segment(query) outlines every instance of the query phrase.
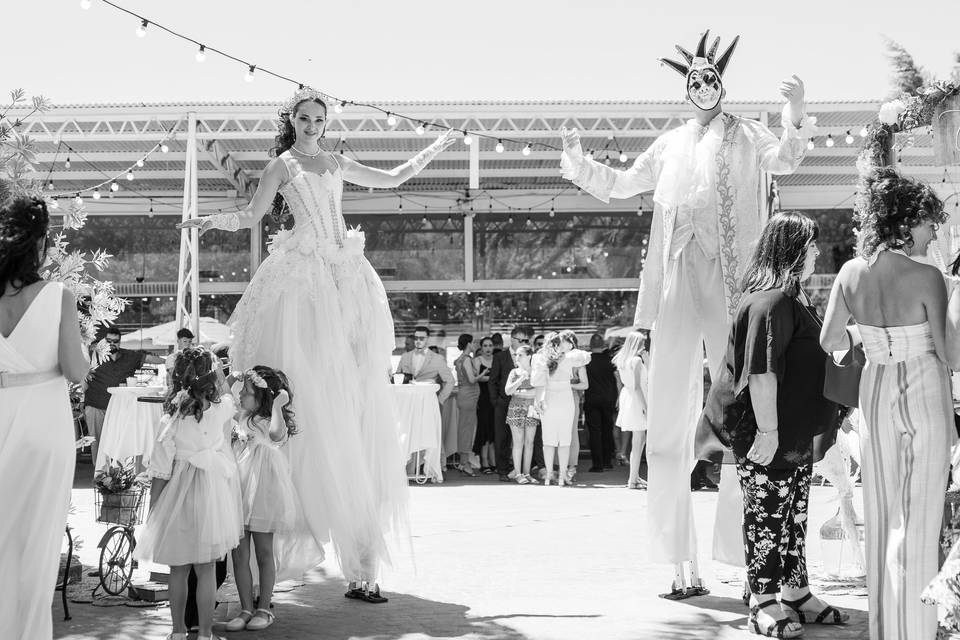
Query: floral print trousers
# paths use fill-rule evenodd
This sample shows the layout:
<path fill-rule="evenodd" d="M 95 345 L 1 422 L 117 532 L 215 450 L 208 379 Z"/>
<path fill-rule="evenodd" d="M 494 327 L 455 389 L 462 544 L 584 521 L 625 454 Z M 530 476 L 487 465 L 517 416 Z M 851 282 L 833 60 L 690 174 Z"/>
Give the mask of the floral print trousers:
<path fill-rule="evenodd" d="M 806 559 L 806 537 L 808 500 L 812 466 L 808 464 L 792 469 L 772 469 L 744 460 L 737 460 L 737 469 L 743 495 L 744 511 L 743 528 L 748 581 L 751 593 L 762 595 L 776 594 L 782 586 L 798 589 L 808 586 Z"/>

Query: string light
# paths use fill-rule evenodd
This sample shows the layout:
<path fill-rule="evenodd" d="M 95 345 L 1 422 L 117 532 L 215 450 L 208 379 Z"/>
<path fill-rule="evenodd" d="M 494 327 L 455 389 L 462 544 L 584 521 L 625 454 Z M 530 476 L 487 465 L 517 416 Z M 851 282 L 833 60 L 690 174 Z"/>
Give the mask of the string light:
<path fill-rule="evenodd" d="M 198 50 L 195 55 L 196 61 L 201 63 L 205 61 L 206 57 L 205 46 L 201 44 Z"/>
<path fill-rule="evenodd" d="M 64 165 L 65 169 L 69 169 L 71 168 L 71 164 L 69 155 L 68 155 L 65 161 Z"/>
<path fill-rule="evenodd" d="M 553 218 L 556 215 L 554 206 L 551 203 L 551 207 L 549 213 L 549 217 Z"/>
<path fill-rule="evenodd" d="M 125 176 L 128 181 L 133 181 L 134 179 L 134 175 L 131 170 L 126 171 L 126 176 Z"/>
<path fill-rule="evenodd" d="M 59 207 L 58 197 L 53 197 L 50 202 L 50 206 L 54 209 L 58 209 Z"/>
<path fill-rule="evenodd" d="M 498 139 L 498 141 L 494 150 L 498 153 L 503 153 L 504 149 L 503 145 L 502 140 Z"/>
<path fill-rule="evenodd" d="M 808 141 L 807 145 L 807 149 L 809 150 L 813 150 L 815 148 L 815 144 L 813 139 L 811 137 Z"/>
<path fill-rule="evenodd" d="M 136 166 L 142 168 L 144 165 L 144 158 L 137 159 Z"/>
<path fill-rule="evenodd" d="M 344 104 L 345 103 L 341 101 L 341 102 L 336 103 L 334 107 L 334 111 L 339 114 L 343 112 Z"/>
<path fill-rule="evenodd" d="M 868 131 L 866 127 L 862 127 L 860 131 L 860 136 L 864 138 L 867 137 L 868 133 Z"/>
<path fill-rule="evenodd" d="M 621 152 L 619 159 L 621 163 L 626 163 L 628 159 L 627 155 L 625 153 Z"/>
<path fill-rule="evenodd" d="M 116 181 L 112 181 L 110 187 L 111 192 L 117 192 L 120 188 L 118 183 Z"/>
<path fill-rule="evenodd" d="M 392 127 L 396 125 L 397 124 L 397 120 L 395 116 L 391 113 L 387 111 L 387 125 Z"/>
<path fill-rule="evenodd" d="M 47 189 L 52 191 L 53 189 L 54 191 L 54 184 L 52 180 L 49 180 L 47 184 Z"/>
<path fill-rule="evenodd" d="M 169 151 L 169 147 L 166 143 L 162 143 L 160 146 L 160 150 L 162 153 L 166 153 Z"/>
<path fill-rule="evenodd" d="M 147 28 L 150 23 L 145 19 L 143 19 L 138 27 L 136 31 L 136 35 L 141 38 L 145 37 Z"/>
<path fill-rule="evenodd" d="M 83 206 L 84 202 L 83 198 L 81 197 L 79 193 L 78 192 L 74 200 L 76 206 Z"/>
<path fill-rule="evenodd" d="M 470 136 L 465 130 L 464 132 L 464 136 L 463 141 L 465 145 L 469 146 L 471 145 L 473 141 L 472 136 Z"/>
<path fill-rule="evenodd" d="M 850 130 L 847 130 L 846 134 L 845 141 L 848 144 L 853 144 L 854 140 L 854 138 Z"/>
<path fill-rule="evenodd" d="M 531 155 L 531 148 L 530 144 L 528 144 L 523 148 L 522 153 L 522 155 L 527 156 Z"/>
<path fill-rule="evenodd" d="M 832 134 L 828 134 L 827 138 L 826 143 L 825 143 L 827 147 L 833 147 L 835 143 L 834 138 L 833 140 Z"/>
<path fill-rule="evenodd" d="M 93 193 L 92 195 L 93 199 L 98 200 L 101 198 L 101 194 L 98 188 Z"/>
<path fill-rule="evenodd" d="M 423 122 L 420 122 L 416 128 L 415 131 L 417 135 L 424 135 L 425 131 L 425 126 Z"/>
<path fill-rule="evenodd" d="M 245 81 L 249 83 L 249 82 L 253 82 L 256 69 L 256 65 L 249 65 L 247 72 L 244 77 Z"/>
<path fill-rule="evenodd" d="M 589 161 L 592 161 L 594 158 L 592 151 L 590 151 L 586 154 L 585 158 Z"/>

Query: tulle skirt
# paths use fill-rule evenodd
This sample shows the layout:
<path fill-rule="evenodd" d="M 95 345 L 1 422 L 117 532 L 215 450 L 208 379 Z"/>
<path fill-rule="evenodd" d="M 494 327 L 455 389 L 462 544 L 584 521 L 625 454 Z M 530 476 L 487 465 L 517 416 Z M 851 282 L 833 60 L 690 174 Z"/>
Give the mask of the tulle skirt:
<path fill-rule="evenodd" d="M 233 368 L 245 369 L 260 364 L 283 370 L 289 378 L 299 431 L 282 450 L 289 459 L 299 518 L 293 531 L 275 537 L 279 579 L 298 576 L 323 560 L 321 545 L 332 539 L 345 577 L 373 580 L 380 564 L 389 560 L 384 533 L 406 523 L 407 484 L 395 410 L 388 382 L 390 355 L 394 346 L 393 323 L 386 294 L 376 273 L 362 255 L 342 253 L 330 257 L 291 251 L 271 254 L 257 270 L 231 321 L 234 329 Z"/>
<path fill-rule="evenodd" d="M 239 470 L 244 524 L 250 532 L 283 532 L 292 531 L 296 518 L 295 491 L 291 479 L 289 463 L 281 449 L 266 443 L 248 442 L 247 444 L 235 446 Z"/>
<path fill-rule="evenodd" d="M 236 472 L 228 477 L 218 470 L 203 470 L 179 458 L 174 464 L 171 476 L 155 503 L 150 505 L 150 511 L 143 531 L 139 534 L 134 556 L 140 559 L 171 566 L 208 563 L 219 559 L 236 547 L 244 532 L 239 478 Z M 224 451 L 217 455 L 230 455 Z"/>

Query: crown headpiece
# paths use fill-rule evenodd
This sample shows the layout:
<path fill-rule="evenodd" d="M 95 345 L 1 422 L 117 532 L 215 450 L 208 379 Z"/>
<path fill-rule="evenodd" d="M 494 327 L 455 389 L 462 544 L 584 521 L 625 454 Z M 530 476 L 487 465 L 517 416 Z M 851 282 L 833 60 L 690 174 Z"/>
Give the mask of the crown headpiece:
<path fill-rule="evenodd" d="M 736 36 L 730 44 L 720 56 L 715 57 L 720 43 L 720 37 L 716 38 L 708 50 L 706 46 L 709 35 L 709 29 L 702 34 L 696 49 L 696 53 L 692 54 L 680 45 L 676 45 L 676 48 L 686 62 L 684 63 L 665 58 L 657 59 L 678 73 L 682 76 L 687 77 L 691 71 L 697 69 L 701 70 L 708 67 L 713 67 L 719 76 L 722 76 L 737 45 L 740 35 Z"/>
<path fill-rule="evenodd" d="M 320 99 L 326 103 L 329 97 L 311 87 L 305 86 L 297 90 L 290 99 L 285 102 L 281 107 L 279 111 L 280 114 L 291 114 L 298 103 L 303 101 Z"/>

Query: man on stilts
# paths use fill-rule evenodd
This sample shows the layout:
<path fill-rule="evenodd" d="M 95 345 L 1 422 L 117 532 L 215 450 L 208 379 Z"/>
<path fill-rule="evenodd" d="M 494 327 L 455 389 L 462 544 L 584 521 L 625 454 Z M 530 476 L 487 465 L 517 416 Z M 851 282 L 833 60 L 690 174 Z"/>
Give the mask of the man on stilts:
<path fill-rule="evenodd" d="M 796 75 L 780 84 L 780 92 L 788 101 L 781 118 L 784 131 L 779 141 L 763 123 L 722 112 L 721 100 L 726 96 L 721 79 L 739 40 L 739 36 L 717 57 L 719 38 L 707 50 L 708 31 L 701 36 L 695 55 L 677 45 L 684 62 L 659 59 L 686 78 L 686 95 L 695 116 L 685 124 L 660 136 L 627 170 L 616 170 L 584 156 L 576 131 L 561 130 L 564 148 L 561 160 L 562 176 L 606 203 L 611 198 L 628 198 L 653 189 L 654 208 L 648 252 L 643 267 L 634 326 L 652 331 L 649 377 L 647 450 L 650 541 L 650 558 L 675 565 L 672 589 L 664 597 L 676 599 L 709 593 L 700 578 L 689 475 L 694 466 L 693 438 L 703 402 L 702 369 L 705 344 L 711 374 L 719 370 L 727 345 L 729 326 L 740 297 L 740 281 L 767 215 L 760 172 L 783 174 L 795 172 L 803 158 L 814 121 L 804 113 L 804 85 Z M 718 559 L 743 565 L 743 550 L 739 519 L 718 516 L 714 552 Z M 734 476 L 721 478 L 719 504 L 728 505 L 740 500 L 738 484 Z"/>

